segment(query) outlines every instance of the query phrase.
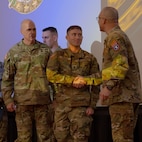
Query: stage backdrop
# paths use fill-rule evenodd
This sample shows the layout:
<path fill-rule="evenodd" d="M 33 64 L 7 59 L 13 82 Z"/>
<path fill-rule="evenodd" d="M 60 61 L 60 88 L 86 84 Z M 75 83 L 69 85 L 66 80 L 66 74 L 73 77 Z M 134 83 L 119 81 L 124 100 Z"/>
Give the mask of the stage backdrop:
<path fill-rule="evenodd" d="M 96 20 L 97 15 L 101 8 L 101 1 L 99 0 L 42 0 L 42 2 L 36 10 L 27 14 L 23 14 L 19 13 L 12 8 L 10 10 L 9 6 L 9 2 L 13 3 L 16 1 L 18 2 L 23 1 L 29 1 L 31 0 L 0 0 L 0 61 L 3 61 L 5 55 L 10 48 L 22 38 L 20 31 L 20 24 L 22 20 L 28 18 L 32 19 L 35 23 L 37 28 L 37 40 L 42 41 L 42 37 L 41 39 L 42 33 L 42 29 L 49 26 L 55 26 L 57 29 L 59 33 L 59 43 L 61 47 L 65 48 L 67 44 L 65 38 L 66 30 L 69 26 L 73 24 L 77 24 L 81 26 L 83 30 L 83 36 L 84 38 L 82 44 L 82 48 L 90 52 L 90 48 L 93 41 L 96 40 L 100 41 L 101 39 L 101 34 L 99 30 L 97 21 Z M 23 7 L 19 5 L 17 5 L 17 9 L 19 9 Z"/>
<path fill-rule="evenodd" d="M 142 10 L 141 12 L 142 6 L 142 0 L 34 0 L 37 1 L 42 1 L 38 8 L 34 11 L 26 14 L 22 14 L 11 8 L 9 3 L 13 3 L 15 1 L 25 1 L 27 2 L 32 0 L 0 0 L 0 61 L 3 61 L 4 57 L 9 49 L 22 38 L 20 31 L 20 24 L 22 20 L 28 18 L 32 19 L 35 23 L 37 28 L 37 40 L 42 41 L 42 29 L 48 26 L 55 26 L 59 33 L 59 43 L 63 49 L 67 45 L 65 37 L 66 30 L 70 25 L 77 24 L 81 26 L 83 30 L 83 36 L 84 38 L 82 44 L 82 48 L 90 52 L 96 56 L 101 68 L 103 44 L 103 41 L 106 35 L 102 33 L 100 33 L 98 25 L 96 19 L 101 9 L 105 6 L 112 6 L 118 9 L 120 17 L 120 25 L 127 34 L 132 42 L 140 67 L 141 77 L 142 79 L 142 66 L 141 62 L 142 58 L 141 52 L 142 53 L 141 43 L 142 37 L 141 38 L 142 28 Z"/>

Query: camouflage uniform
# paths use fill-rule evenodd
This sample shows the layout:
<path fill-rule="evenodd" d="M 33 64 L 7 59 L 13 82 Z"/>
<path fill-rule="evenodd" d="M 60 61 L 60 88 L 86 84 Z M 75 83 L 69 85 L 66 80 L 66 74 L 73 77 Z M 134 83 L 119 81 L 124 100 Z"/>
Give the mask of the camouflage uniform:
<path fill-rule="evenodd" d="M 34 45 L 25 45 L 22 40 L 9 50 L 4 63 L 4 71 L 2 81 L 2 88 L 3 98 L 6 105 L 13 102 L 16 104 L 16 121 L 18 136 L 16 142 L 30 142 L 32 137 L 32 120 L 35 120 L 37 134 L 37 138 L 39 142 L 49 142 L 50 131 L 49 120 L 48 105 L 51 102 L 49 92 L 48 85 L 48 81 L 46 75 L 46 68 L 49 57 L 51 53 L 49 49 L 46 45 L 36 41 Z M 12 98 L 12 96 L 13 91 L 14 92 L 14 96 Z"/>
<path fill-rule="evenodd" d="M 87 52 L 81 49 L 78 54 L 73 54 L 68 47 L 67 49 L 63 49 L 54 53 L 49 60 L 47 68 L 47 75 L 50 82 L 55 83 L 56 83 L 56 93 L 55 98 L 57 103 L 57 107 L 55 108 L 54 131 L 55 136 L 58 142 L 88 142 L 88 138 L 90 134 L 90 127 L 92 120 L 91 116 L 86 116 L 85 112 L 87 107 L 89 107 L 89 106 L 94 108 L 98 99 L 99 87 L 100 86 L 93 86 L 100 84 L 101 81 L 99 71 L 99 67 L 95 57 Z M 74 79 L 77 75 L 83 76 L 88 84 L 82 88 L 78 89 L 72 86 L 72 83 Z"/>
<path fill-rule="evenodd" d="M 4 63 L 0 62 L 0 142 L 6 142 L 7 136 L 7 131 L 8 123 L 7 112 L 2 98 L 1 89 L 1 84 L 3 69 L 3 64 Z"/>
<path fill-rule="evenodd" d="M 49 113 L 51 117 L 51 124 L 50 122 L 51 126 L 51 129 L 53 129 L 54 119 L 54 115 L 55 111 L 54 108 L 55 106 L 53 105 L 56 105 L 56 101 L 54 99 L 55 92 L 56 84 L 54 84 L 50 83 L 49 87 L 50 91 L 50 97 L 52 101 L 52 103 L 53 104 L 49 105 Z M 56 142 L 56 140 L 54 134 L 51 136 L 52 142 Z M 62 49 L 59 45 L 54 52 L 62 50 Z"/>
<path fill-rule="evenodd" d="M 109 97 L 110 98 L 105 101 L 104 100 L 104 104 L 109 105 L 109 110 L 111 118 L 113 142 L 133 142 L 133 133 L 137 118 L 137 114 L 138 106 L 141 101 L 140 94 L 141 96 L 141 87 L 140 74 L 136 57 L 135 56 L 132 45 L 127 36 L 120 28 L 118 25 L 117 27 L 113 28 L 108 34 L 108 35 L 104 41 L 103 65 L 102 74 L 103 86 L 112 87 L 112 92 Z"/>

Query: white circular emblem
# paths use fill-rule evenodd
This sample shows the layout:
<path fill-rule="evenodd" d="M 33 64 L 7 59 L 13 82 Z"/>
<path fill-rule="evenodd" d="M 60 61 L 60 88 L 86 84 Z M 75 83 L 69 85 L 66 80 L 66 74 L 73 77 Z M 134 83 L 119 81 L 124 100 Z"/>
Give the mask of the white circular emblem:
<path fill-rule="evenodd" d="M 8 0 L 9 2 L 9 6 L 8 4 L 9 8 L 12 8 L 18 12 L 22 14 L 27 14 L 32 12 L 38 8 L 42 2 L 42 0 Z"/>

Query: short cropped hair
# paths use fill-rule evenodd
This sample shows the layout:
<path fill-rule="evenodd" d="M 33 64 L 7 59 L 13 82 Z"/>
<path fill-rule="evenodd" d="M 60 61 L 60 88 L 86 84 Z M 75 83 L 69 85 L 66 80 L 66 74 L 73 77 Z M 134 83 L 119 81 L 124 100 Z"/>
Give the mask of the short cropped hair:
<path fill-rule="evenodd" d="M 58 33 L 56 28 L 54 27 L 46 27 L 48 28 L 44 28 L 42 31 L 42 32 L 49 31 L 53 33 Z"/>
<path fill-rule="evenodd" d="M 67 30 L 67 34 L 70 30 L 77 29 L 78 29 L 82 31 L 82 28 L 80 26 L 76 25 L 74 25 L 70 26 Z"/>

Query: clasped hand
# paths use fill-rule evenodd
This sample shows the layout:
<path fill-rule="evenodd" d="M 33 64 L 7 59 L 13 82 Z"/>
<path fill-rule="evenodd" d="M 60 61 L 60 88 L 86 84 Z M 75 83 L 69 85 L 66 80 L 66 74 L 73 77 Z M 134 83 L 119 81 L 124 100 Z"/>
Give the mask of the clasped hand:
<path fill-rule="evenodd" d="M 86 82 L 82 76 L 79 76 L 75 77 L 75 78 L 73 82 L 73 87 L 77 88 L 81 88 L 85 86 L 86 84 Z"/>

